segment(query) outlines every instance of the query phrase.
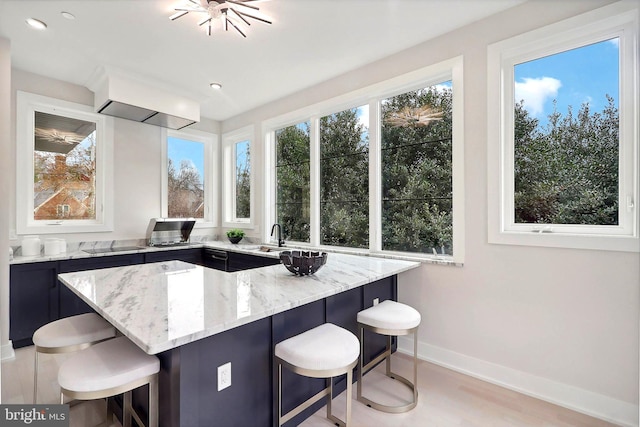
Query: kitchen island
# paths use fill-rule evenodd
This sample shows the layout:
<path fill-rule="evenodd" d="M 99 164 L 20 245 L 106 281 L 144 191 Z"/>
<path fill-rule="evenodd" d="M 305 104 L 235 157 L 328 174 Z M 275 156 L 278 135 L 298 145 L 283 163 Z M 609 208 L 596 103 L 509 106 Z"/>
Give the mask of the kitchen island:
<path fill-rule="evenodd" d="M 356 312 L 372 305 L 374 300 L 397 299 L 397 274 L 420 265 L 415 262 L 329 253 L 327 264 L 313 276 L 296 277 L 280 265 L 276 265 L 232 273 L 223 272 L 179 261 L 172 261 L 60 274 L 58 279 L 148 354 L 157 354 L 161 361 L 160 388 L 161 426 L 193 426 L 272 425 L 274 420 L 273 399 L 273 346 L 278 342 L 325 322 L 333 322 L 356 333 Z M 283 387 L 288 391 L 285 409 L 323 387 L 323 380 L 286 375 Z M 218 391 L 217 367 L 231 361 L 231 386 Z M 370 345 L 365 350 L 366 358 L 370 359 L 385 346 L 371 336 Z M 145 391 L 136 392 L 137 404 L 145 411 Z M 299 423 L 302 418 L 292 420 L 291 425 Z"/>

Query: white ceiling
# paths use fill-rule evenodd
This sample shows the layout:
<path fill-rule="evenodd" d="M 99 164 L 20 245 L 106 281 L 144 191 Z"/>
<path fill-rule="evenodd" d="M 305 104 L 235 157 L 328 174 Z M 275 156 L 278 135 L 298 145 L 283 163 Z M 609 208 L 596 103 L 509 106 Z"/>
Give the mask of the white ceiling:
<path fill-rule="evenodd" d="M 272 25 L 252 20 L 245 39 L 231 28 L 227 33 L 218 29 L 210 38 L 197 23 L 201 17 L 190 14 L 174 21 L 168 19 L 175 7 L 183 4 L 183 0 L 85 0 L 81 1 L 33 0 L 0 0 L 0 36 L 11 40 L 12 67 L 85 86 L 99 67 L 114 68 L 162 87 L 170 87 L 177 94 L 190 97 L 200 102 L 202 116 L 217 120 L 223 120 L 326 80 L 523 2 L 525 0 L 265 0 L 253 3 L 261 8 L 259 14 L 270 17 Z M 29 16 L 47 22 L 47 31 L 30 29 L 24 22 Z M 214 92 L 208 85 L 214 81 L 222 82 L 224 89 Z M 77 19 L 69 21 L 60 14 L 64 11 L 72 13 Z"/>

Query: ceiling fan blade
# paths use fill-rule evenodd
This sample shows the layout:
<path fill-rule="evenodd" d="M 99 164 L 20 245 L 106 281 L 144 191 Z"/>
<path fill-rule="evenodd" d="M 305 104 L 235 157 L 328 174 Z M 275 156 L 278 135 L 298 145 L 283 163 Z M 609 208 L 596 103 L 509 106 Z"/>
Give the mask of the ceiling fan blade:
<path fill-rule="evenodd" d="M 235 13 L 242 15 L 256 20 L 261 21 L 268 24 L 272 24 L 272 22 L 268 20 L 243 12 L 234 10 Z"/>
<path fill-rule="evenodd" d="M 199 26 L 201 26 L 207 23 L 208 21 L 209 23 L 213 20 L 211 19 L 213 18 L 209 17 L 207 18 L 206 18 L 198 23 Z"/>
<path fill-rule="evenodd" d="M 259 10 L 259 8 L 255 6 L 247 4 L 244 2 L 242 2 L 234 0 L 226 0 L 227 3 L 229 3 L 242 6 L 256 10 Z"/>

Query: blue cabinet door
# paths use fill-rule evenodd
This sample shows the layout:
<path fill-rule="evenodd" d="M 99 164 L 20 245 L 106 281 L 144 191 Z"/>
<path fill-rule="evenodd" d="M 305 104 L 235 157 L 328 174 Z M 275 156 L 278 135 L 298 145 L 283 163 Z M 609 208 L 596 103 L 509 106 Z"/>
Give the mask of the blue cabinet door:
<path fill-rule="evenodd" d="M 43 262 L 41 263 L 18 264 L 10 266 L 10 332 L 9 337 L 12 341 L 15 348 L 32 345 L 32 335 L 40 327 L 58 318 L 59 312 L 57 293 L 58 289 L 56 277 L 57 271 L 57 262 Z"/>

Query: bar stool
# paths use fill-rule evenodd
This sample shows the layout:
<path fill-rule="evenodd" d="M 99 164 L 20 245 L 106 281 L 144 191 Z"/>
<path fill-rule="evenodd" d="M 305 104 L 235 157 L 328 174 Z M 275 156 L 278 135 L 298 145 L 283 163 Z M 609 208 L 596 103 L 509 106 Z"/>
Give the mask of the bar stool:
<path fill-rule="evenodd" d="M 72 356 L 61 365 L 58 374 L 58 379 L 61 389 L 60 403 L 64 403 L 64 396 L 79 400 L 92 400 L 110 397 L 124 393 L 123 416 L 123 427 L 130 427 L 132 422 L 132 415 L 140 426 L 144 425 L 139 416 L 132 407 L 131 391 L 144 385 L 149 384 L 149 421 L 147 427 L 157 427 L 159 422 L 158 393 L 158 373 L 160 369 L 160 362 L 156 356 L 147 354 L 126 337 L 120 336 L 85 349 Z M 107 403 L 107 423 L 112 420 L 112 413 Z"/>
<path fill-rule="evenodd" d="M 32 339 L 35 347 L 34 370 L 34 383 L 33 404 L 37 403 L 38 371 L 38 359 L 39 353 L 54 354 L 58 354 L 78 351 L 105 340 L 113 338 L 116 334 L 116 330 L 111 324 L 95 313 L 88 313 L 60 319 L 42 326 L 34 332 Z"/>
<path fill-rule="evenodd" d="M 409 411 L 416 406 L 418 397 L 417 382 L 417 332 L 421 319 L 420 313 L 410 306 L 390 300 L 386 300 L 374 306 L 359 312 L 357 318 L 360 337 L 360 354 L 358 370 L 357 400 L 377 410 L 392 413 L 399 413 Z M 374 402 L 362 395 L 362 376 L 370 370 L 381 361 L 386 359 L 386 376 L 395 379 L 408 386 L 413 391 L 413 401 L 405 405 L 397 406 L 389 406 Z M 408 335 L 414 333 L 414 369 L 413 382 L 391 371 L 391 342 L 392 336 Z M 386 350 L 364 366 L 364 329 L 376 333 L 388 336 Z"/>
<path fill-rule="evenodd" d="M 338 425 L 344 427 L 349 426 L 351 415 L 352 371 L 358 362 L 359 348 L 357 337 L 349 331 L 330 323 L 326 323 L 276 344 L 275 349 L 275 360 L 278 366 L 277 386 L 278 390 L 278 427 L 282 425 L 322 398 L 327 396 L 327 418 Z M 327 387 L 284 415 L 282 413 L 282 369 L 283 365 L 296 374 L 316 378 L 326 378 L 328 383 Z M 333 382 L 332 377 L 346 374 L 347 387 L 346 392 L 346 413 L 345 422 L 333 415 L 331 409 L 331 403 L 333 395 Z"/>

